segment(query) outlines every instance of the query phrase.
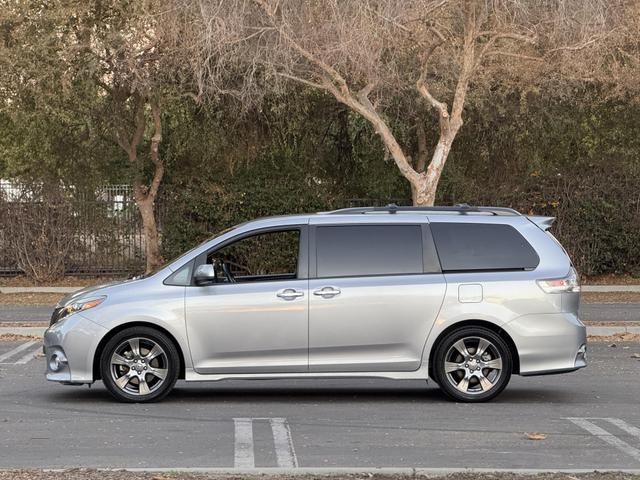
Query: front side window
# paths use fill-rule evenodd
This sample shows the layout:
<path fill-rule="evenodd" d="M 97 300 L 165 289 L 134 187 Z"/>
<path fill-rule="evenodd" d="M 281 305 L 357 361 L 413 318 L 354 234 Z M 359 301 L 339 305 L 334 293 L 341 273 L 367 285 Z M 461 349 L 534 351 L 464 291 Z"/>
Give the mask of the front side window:
<path fill-rule="evenodd" d="M 318 278 L 411 274 L 423 273 L 422 231 L 420 225 L 350 225 L 348 226 L 321 226 L 316 228 L 317 274 Z"/>
<path fill-rule="evenodd" d="M 213 264 L 216 274 L 217 283 L 236 283 L 281 280 L 291 280 L 297 278 L 300 232 L 299 230 L 287 230 L 285 231 L 265 232 L 242 238 L 215 251 L 208 256 L 207 263 Z"/>

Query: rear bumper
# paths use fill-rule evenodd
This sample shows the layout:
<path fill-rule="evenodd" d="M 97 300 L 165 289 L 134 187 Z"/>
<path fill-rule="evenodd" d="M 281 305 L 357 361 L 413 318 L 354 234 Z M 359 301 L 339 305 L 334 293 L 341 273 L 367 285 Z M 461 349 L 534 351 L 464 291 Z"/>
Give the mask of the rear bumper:
<path fill-rule="evenodd" d="M 518 350 L 521 375 L 529 376 L 571 372 L 587 366 L 586 345 L 586 328 L 575 314 L 567 313 L 527 315 L 516 318 L 502 327 L 512 338 Z"/>

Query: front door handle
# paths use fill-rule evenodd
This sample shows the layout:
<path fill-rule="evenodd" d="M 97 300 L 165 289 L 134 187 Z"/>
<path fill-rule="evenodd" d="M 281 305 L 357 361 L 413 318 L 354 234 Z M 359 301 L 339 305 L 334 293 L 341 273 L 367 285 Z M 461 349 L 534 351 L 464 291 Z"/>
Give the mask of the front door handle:
<path fill-rule="evenodd" d="M 336 287 L 328 286 L 326 286 L 322 288 L 314 291 L 313 294 L 317 296 L 320 296 L 324 298 L 331 298 L 340 294 L 341 290 Z"/>
<path fill-rule="evenodd" d="M 277 292 L 276 296 L 285 300 L 292 300 L 296 298 L 304 296 L 304 292 L 296 290 L 291 288 L 286 288 L 288 289 L 284 289 Z"/>

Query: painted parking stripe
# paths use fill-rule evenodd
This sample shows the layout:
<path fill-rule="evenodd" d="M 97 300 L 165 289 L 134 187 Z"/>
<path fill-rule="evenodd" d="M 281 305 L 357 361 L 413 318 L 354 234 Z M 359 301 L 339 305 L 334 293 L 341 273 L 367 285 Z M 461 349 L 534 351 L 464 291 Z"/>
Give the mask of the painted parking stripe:
<path fill-rule="evenodd" d="M 13 357 L 19 353 L 29 348 L 37 343 L 37 341 L 31 341 L 20 345 L 12 350 L 1 355 L 0 356 L 0 363 L 6 362 L 4 361 Z"/>
<path fill-rule="evenodd" d="M 277 465 L 278 468 L 298 468 L 298 462 L 293 443 L 291 432 L 286 418 L 253 417 L 255 418 L 234 418 L 234 445 L 235 449 L 234 456 L 234 465 L 236 469 L 251 469 L 255 468 L 255 462 L 253 428 L 253 423 L 255 420 L 262 421 L 268 421 L 270 425 L 274 442 Z"/>
<path fill-rule="evenodd" d="M 234 418 L 235 440 L 235 445 L 234 464 L 235 468 L 255 468 L 253 437 L 253 419 L 249 418 Z"/>
<path fill-rule="evenodd" d="M 271 418 L 270 422 L 274 440 L 278 467 L 283 468 L 298 468 L 298 463 L 297 458 L 293 444 L 291 433 L 287 420 L 284 418 Z"/>
<path fill-rule="evenodd" d="M 35 349 L 29 352 L 19 359 L 15 361 L 15 364 L 18 365 L 25 364 L 31 360 L 35 359 L 41 350 L 42 347 L 38 345 Z"/>
<path fill-rule="evenodd" d="M 595 418 L 588 419 L 577 417 L 571 417 L 566 420 L 568 420 L 612 446 L 640 462 L 640 451 L 624 441 L 597 425 L 588 420 L 599 420 Z M 611 419 L 602 418 L 601 420 L 610 421 Z"/>
<path fill-rule="evenodd" d="M 623 420 L 616 418 L 606 418 L 606 420 L 627 433 L 639 439 L 640 439 L 640 429 L 623 421 Z"/>

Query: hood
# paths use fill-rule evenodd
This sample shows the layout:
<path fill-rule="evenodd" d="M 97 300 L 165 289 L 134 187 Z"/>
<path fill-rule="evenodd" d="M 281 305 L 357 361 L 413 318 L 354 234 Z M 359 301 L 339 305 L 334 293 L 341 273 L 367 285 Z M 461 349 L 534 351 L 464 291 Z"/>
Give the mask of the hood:
<path fill-rule="evenodd" d="M 83 298 L 88 298 L 94 296 L 106 295 L 111 288 L 117 286 L 143 280 L 140 278 L 131 279 L 120 281 L 115 281 L 103 284 L 83 288 L 65 296 L 60 300 L 56 306 L 56 308 L 65 306 Z"/>

